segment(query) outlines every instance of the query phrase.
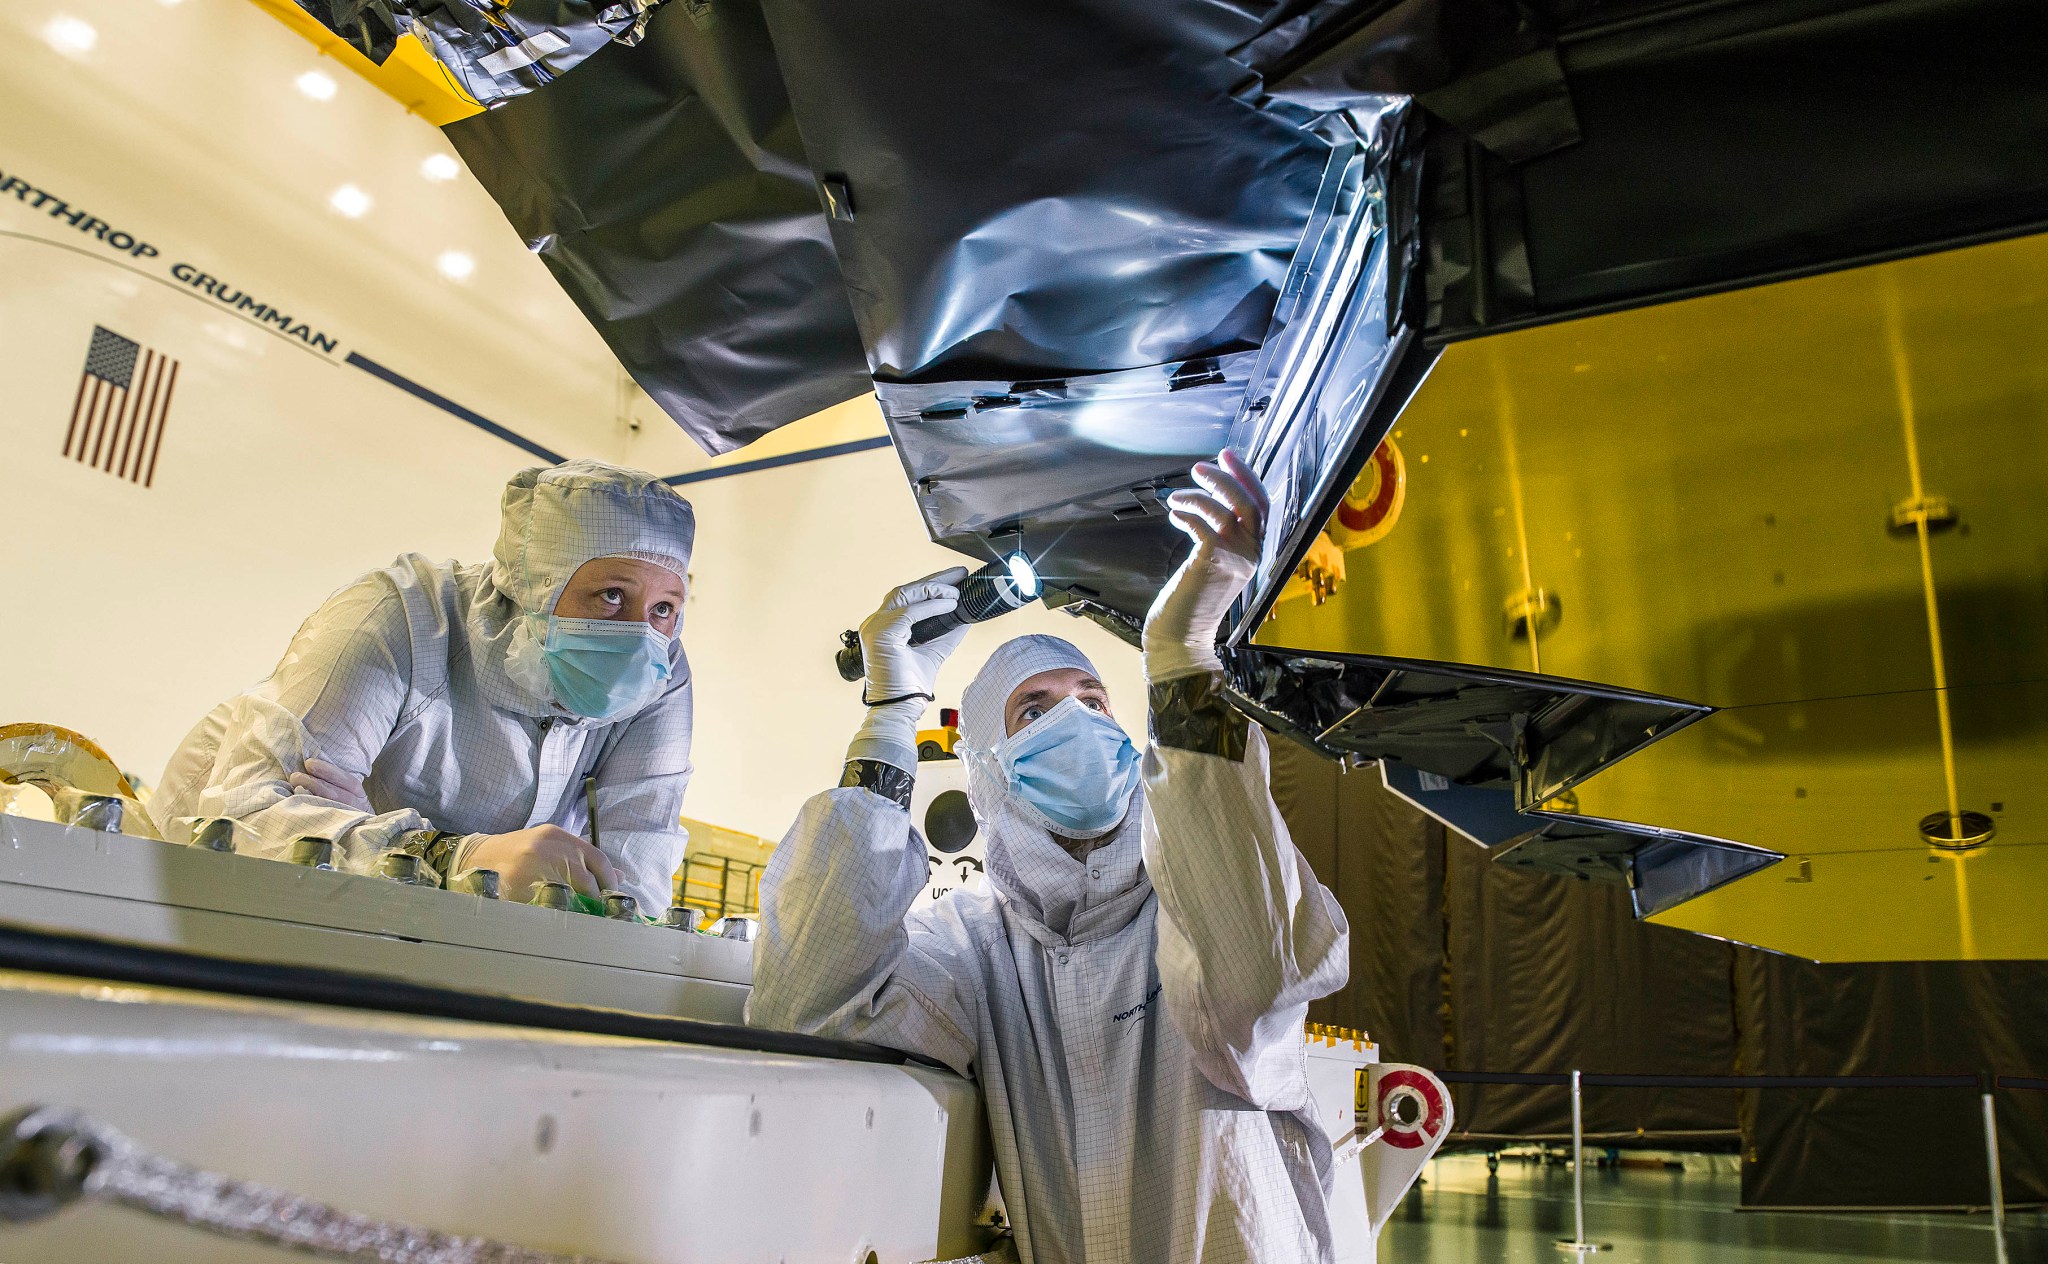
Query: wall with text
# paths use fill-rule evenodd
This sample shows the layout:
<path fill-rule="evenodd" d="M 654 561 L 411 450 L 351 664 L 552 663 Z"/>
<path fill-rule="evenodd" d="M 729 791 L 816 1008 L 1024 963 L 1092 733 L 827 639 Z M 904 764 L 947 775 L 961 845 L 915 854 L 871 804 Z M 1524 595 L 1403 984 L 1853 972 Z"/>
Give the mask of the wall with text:
<path fill-rule="evenodd" d="M 300 620 L 341 583 L 406 551 L 476 561 L 489 555 L 504 478 L 548 454 L 596 457 L 699 478 L 678 488 L 698 506 L 700 533 L 685 635 L 700 687 L 690 816 L 776 837 L 806 795 L 831 782 L 861 707 L 830 665 L 838 629 L 856 624 L 888 586 L 958 560 L 926 539 L 893 453 L 885 448 L 752 469 L 746 465 L 884 432 L 872 400 L 855 401 L 711 462 L 626 382 L 606 349 L 433 129 L 245 0 L 23 0 L 0 11 L 13 52 L 0 96 L 0 491 L 16 534 L 0 565 L 8 599 L 0 630 L 0 723 L 36 719 L 82 730 L 151 782 L 188 726 L 217 700 L 264 677 Z M 987 648 L 1028 629 L 1068 634 L 1095 655 L 1142 741 L 1136 656 L 1087 624 L 1036 609 L 978 629 L 941 684 L 950 702 Z"/>

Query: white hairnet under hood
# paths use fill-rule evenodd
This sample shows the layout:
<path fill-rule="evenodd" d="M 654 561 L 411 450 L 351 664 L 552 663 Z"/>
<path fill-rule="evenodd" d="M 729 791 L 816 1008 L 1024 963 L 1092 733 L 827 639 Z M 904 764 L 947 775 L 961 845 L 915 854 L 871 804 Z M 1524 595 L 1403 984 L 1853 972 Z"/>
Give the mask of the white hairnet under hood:
<path fill-rule="evenodd" d="M 1133 916 L 1150 889 L 1142 868 L 1140 833 L 1142 786 L 1135 792 L 1125 819 L 1083 863 L 1017 807 L 995 752 L 1006 736 L 1004 713 L 1008 699 L 1021 683 L 1043 672 L 1071 667 L 1100 676 L 1084 652 L 1063 638 L 1036 634 L 1015 638 L 997 649 L 962 693 L 961 743 L 967 768 L 969 801 L 986 841 L 986 871 L 991 885 L 1015 910 L 1074 943 L 1113 933 Z"/>
<path fill-rule="evenodd" d="M 473 644 L 499 670 L 493 673 L 505 692 L 494 691 L 493 702 L 533 715 L 564 713 L 554 702 L 540 650 L 547 619 L 571 576 L 585 563 L 600 557 L 629 557 L 651 562 L 686 578 L 695 529 L 692 505 L 651 474 L 579 458 L 557 466 L 526 469 L 509 480 L 502 501 L 502 519 L 487 586 L 477 596 L 468 618 Z M 688 678 L 679 637 L 671 644 L 671 691 L 688 686 Z"/>
<path fill-rule="evenodd" d="M 686 575 L 695 532 L 694 509 L 671 488 L 650 474 L 581 458 L 552 467 L 533 467 L 512 477 L 504 492 L 500 535 L 494 550 L 492 581 L 526 613 L 549 614 L 568 579 L 582 565 L 598 557 L 630 556 L 665 566 L 680 577 Z"/>

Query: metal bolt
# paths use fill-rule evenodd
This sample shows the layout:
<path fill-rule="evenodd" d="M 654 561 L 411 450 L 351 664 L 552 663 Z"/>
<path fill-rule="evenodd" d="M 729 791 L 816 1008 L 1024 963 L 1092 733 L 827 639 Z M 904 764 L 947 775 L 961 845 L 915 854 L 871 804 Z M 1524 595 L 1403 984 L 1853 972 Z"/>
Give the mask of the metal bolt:
<path fill-rule="evenodd" d="M 329 871 L 333 869 L 333 844 L 331 840 L 309 835 L 296 838 L 290 844 L 289 859 L 292 864 Z"/>
<path fill-rule="evenodd" d="M 67 795 L 59 795 L 60 817 L 63 823 L 78 828 L 100 832 L 121 833 L 124 807 L 121 797 L 110 795 L 79 794 L 74 797 Z"/>
<path fill-rule="evenodd" d="M 538 906 L 566 911 L 573 907 L 573 891 L 569 884 L 555 881 L 541 881 L 536 883 L 528 903 Z"/>
<path fill-rule="evenodd" d="M 464 871 L 451 880 L 449 886 L 450 890 L 494 900 L 501 898 L 501 877 L 498 871 L 478 868 Z"/>
<path fill-rule="evenodd" d="M 218 817 L 207 820 L 194 832 L 191 843 L 194 848 L 223 853 L 235 852 L 234 831 L 234 822 L 231 818 Z"/>
<path fill-rule="evenodd" d="M 434 886 L 438 884 L 421 856 L 408 852 L 392 851 L 383 854 L 379 860 L 378 871 L 383 877 L 403 884 L 421 886 Z"/>
<path fill-rule="evenodd" d="M 1996 832 L 1994 822 L 1984 813 L 1966 810 L 1959 813 L 1942 811 L 1929 814 L 1919 821 L 1918 830 L 1924 841 L 1935 847 L 1951 851 L 1972 850 L 1989 842 Z"/>

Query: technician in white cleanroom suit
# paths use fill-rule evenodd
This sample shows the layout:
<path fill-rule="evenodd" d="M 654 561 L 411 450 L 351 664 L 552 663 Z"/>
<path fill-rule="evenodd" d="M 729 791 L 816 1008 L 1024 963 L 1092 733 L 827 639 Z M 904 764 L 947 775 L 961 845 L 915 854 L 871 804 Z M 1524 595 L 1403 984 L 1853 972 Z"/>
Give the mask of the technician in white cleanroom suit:
<path fill-rule="evenodd" d="M 1303 1025 L 1308 1002 L 1340 988 L 1348 975 L 1346 917 L 1294 847 L 1270 795 L 1264 736 L 1222 702 L 1216 631 L 1258 558 L 1266 502 L 1255 477 L 1231 454 L 1195 470 L 1206 491 L 1175 493 L 1171 514 L 1196 546 L 1154 605 L 1143 633 L 1153 741 L 1141 762 L 1115 720 L 1092 664 L 1063 639 L 1023 636 L 996 651 L 961 698 L 970 800 L 986 838 L 989 894 L 956 891 L 905 919 L 927 875 L 926 850 L 906 812 L 915 760 L 913 731 L 941 661 L 961 636 L 910 648 L 909 625 L 952 606 L 959 569 L 898 589 L 862 627 L 871 712 L 851 747 L 841 787 L 810 799 L 764 875 L 750 1024 L 868 1040 L 929 1056 L 978 1079 L 985 1093 L 1002 1190 L 1023 1258 L 1031 1264 L 1326 1260 L 1332 1251 L 1325 1199 L 1331 1146 L 1309 1113 Z"/>
<path fill-rule="evenodd" d="M 692 683 L 678 634 L 695 526 L 692 506 L 650 475 L 585 460 L 526 470 L 507 483 L 493 561 L 467 566 L 408 554 L 340 589 L 304 623 L 268 681 L 218 706 L 193 729 L 169 763 L 150 808 L 166 838 L 186 839 L 198 817 L 236 818 L 239 851 L 281 858 L 302 834 L 332 839 L 351 870 L 367 870 L 389 848 L 419 849 L 444 876 L 479 867 L 500 872 L 505 899 L 523 899 L 540 878 L 569 882 L 587 895 L 622 889 L 650 913 L 666 907 L 686 840 L 678 818 L 691 769 Z M 602 851 L 575 835 L 588 827 L 583 779 L 594 774 Z"/>

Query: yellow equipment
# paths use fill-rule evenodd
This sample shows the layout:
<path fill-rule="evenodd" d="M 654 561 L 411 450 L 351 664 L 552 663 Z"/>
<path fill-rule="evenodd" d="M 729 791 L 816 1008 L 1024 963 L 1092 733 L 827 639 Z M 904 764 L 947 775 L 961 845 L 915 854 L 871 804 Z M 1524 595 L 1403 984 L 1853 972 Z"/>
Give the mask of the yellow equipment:
<path fill-rule="evenodd" d="M 1408 485 L 1400 517 L 1377 541 L 1345 551 L 1342 582 L 1319 601 L 1283 601 L 1255 639 L 1263 644 L 1540 674 L 1710 705 L 1711 712 L 1534 807 L 1555 817 L 1656 827 L 1787 857 L 1649 916 L 1657 922 L 1820 960 L 2048 958 L 2048 790 L 2037 773 L 2048 757 L 2048 443 L 2048 238 L 2037 235 L 1452 344 L 1395 425 Z"/>

